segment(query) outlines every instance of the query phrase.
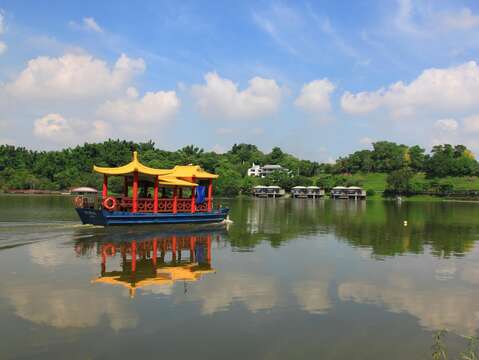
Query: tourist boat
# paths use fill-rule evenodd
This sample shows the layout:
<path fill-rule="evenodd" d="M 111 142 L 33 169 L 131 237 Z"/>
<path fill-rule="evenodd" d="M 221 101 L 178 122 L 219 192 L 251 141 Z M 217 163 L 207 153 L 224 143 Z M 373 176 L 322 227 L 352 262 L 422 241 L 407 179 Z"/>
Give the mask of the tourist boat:
<path fill-rule="evenodd" d="M 213 180 L 218 178 L 218 175 L 208 173 L 196 165 L 176 166 L 172 169 L 158 169 L 145 166 L 138 159 L 136 150 L 133 154 L 133 159 L 129 164 L 115 168 L 93 166 L 93 171 L 103 175 L 103 184 L 101 200 L 96 196 L 81 195 L 74 198 L 75 208 L 83 224 L 88 224 L 105 226 L 110 225 L 154 224 L 182 224 L 217 223 L 226 220 L 229 209 L 220 207 L 213 209 Z M 123 194 L 119 196 L 108 195 L 108 178 L 112 176 L 124 177 Z M 128 195 L 131 187 L 131 196 Z"/>

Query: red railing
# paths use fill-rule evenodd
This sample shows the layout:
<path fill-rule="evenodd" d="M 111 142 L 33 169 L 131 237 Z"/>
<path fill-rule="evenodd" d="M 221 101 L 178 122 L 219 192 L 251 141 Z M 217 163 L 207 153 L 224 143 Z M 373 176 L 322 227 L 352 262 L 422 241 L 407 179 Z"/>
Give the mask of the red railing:
<path fill-rule="evenodd" d="M 119 211 L 126 211 L 131 212 L 133 208 L 133 201 L 131 197 L 116 197 L 116 207 L 112 210 Z M 162 213 L 174 213 L 174 198 L 160 198 L 158 201 L 158 208 L 157 212 Z M 154 213 L 154 199 L 150 198 L 138 198 L 138 212 Z M 192 202 L 191 198 L 178 198 L 176 201 L 176 213 L 184 213 L 191 212 L 192 208 Z M 203 204 L 195 204 L 195 212 L 208 212 L 208 204 L 206 200 Z M 76 204 L 78 208 L 87 206 L 78 206 L 80 204 Z"/>
<path fill-rule="evenodd" d="M 177 212 L 191 212 L 191 199 L 185 199 L 181 198 L 183 199 L 177 199 Z"/>

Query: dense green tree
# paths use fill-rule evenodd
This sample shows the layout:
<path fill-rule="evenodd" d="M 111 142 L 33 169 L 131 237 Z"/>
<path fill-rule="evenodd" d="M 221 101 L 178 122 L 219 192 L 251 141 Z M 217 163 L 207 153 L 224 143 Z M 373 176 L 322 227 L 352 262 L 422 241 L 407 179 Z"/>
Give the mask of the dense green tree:
<path fill-rule="evenodd" d="M 411 191 L 411 181 L 415 173 L 409 168 L 403 168 L 401 169 L 392 171 L 388 176 L 386 180 L 387 186 L 387 191 L 394 194 L 409 194 Z"/>
<path fill-rule="evenodd" d="M 391 142 L 383 141 L 373 143 L 373 147 L 372 158 L 375 164 L 374 170 L 378 172 L 389 172 L 395 170 L 401 169 L 405 164 L 407 160 L 406 153 L 407 148 L 405 145 L 401 145 Z"/>
<path fill-rule="evenodd" d="M 464 145 L 457 145 L 454 147 L 449 144 L 439 145 L 434 146 L 429 157 L 426 158 L 424 167 L 428 178 L 451 176 L 468 176 L 477 174 L 479 169 L 478 164 L 471 152 Z"/>
<path fill-rule="evenodd" d="M 425 154 L 425 149 L 417 145 L 416 145 L 414 146 L 413 146 L 408 149 L 409 165 L 413 170 L 418 171 L 423 171 L 424 169 L 424 165 L 426 157 Z"/>
<path fill-rule="evenodd" d="M 131 162 L 131 152 L 135 150 L 139 151 L 140 160 L 148 166 L 160 168 L 171 168 L 177 165 L 198 164 L 206 170 L 221 175 L 215 194 L 220 195 L 237 195 L 240 191 L 247 194 L 254 185 L 261 183 L 278 185 L 288 189 L 296 185 L 309 185 L 313 183 L 328 189 L 336 185 L 361 185 L 360 176 L 350 177 L 350 173 L 384 172 L 388 173 L 406 168 L 417 172 L 424 171 L 428 178 L 440 178 L 448 176 L 467 176 L 479 174 L 479 166 L 472 153 L 463 145 L 439 145 L 434 147 L 428 156 L 420 146 L 408 147 L 390 142 L 383 141 L 374 143 L 372 150 L 362 150 L 345 157 L 339 158 L 335 164 L 320 164 L 314 161 L 302 160 L 284 152 L 277 146 L 268 154 L 264 154 L 253 144 L 235 144 L 227 153 L 206 152 L 193 144 L 176 151 L 159 150 L 152 141 L 137 143 L 130 141 L 110 139 L 101 143 L 89 143 L 59 151 L 34 151 L 21 147 L 0 144 L 0 189 L 65 189 L 80 185 L 101 187 L 102 177 L 92 172 L 93 165 L 116 167 Z M 246 176 L 247 170 L 253 162 L 259 164 L 278 164 L 292 170 L 288 173 L 275 173 L 266 179 L 250 178 Z M 412 181 L 409 185 L 409 191 L 423 191 L 430 188 L 429 183 L 425 181 Z M 120 191 L 122 183 L 112 179 L 111 189 Z M 433 191 L 444 192 L 450 188 L 441 189 L 438 182 Z"/>

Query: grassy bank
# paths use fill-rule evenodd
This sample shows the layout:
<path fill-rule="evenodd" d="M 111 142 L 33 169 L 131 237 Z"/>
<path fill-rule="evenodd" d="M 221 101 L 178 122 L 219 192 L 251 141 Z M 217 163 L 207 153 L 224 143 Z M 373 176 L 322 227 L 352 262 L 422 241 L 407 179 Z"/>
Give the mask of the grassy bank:
<path fill-rule="evenodd" d="M 355 183 L 367 190 L 373 190 L 376 192 L 383 192 L 386 188 L 386 179 L 389 174 L 381 173 L 357 173 L 352 175 L 340 176 L 348 182 Z M 445 177 L 440 179 L 428 180 L 423 173 L 418 173 L 413 178 L 413 182 L 424 183 L 433 181 L 440 185 L 445 184 L 452 184 L 454 190 L 474 190 L 479 191 L 479 177 L 475 176 L 461 177 Z M 327 174 L 323 174 L 317 177 L 317 180 L 331 178 L 331 175 Z"/>

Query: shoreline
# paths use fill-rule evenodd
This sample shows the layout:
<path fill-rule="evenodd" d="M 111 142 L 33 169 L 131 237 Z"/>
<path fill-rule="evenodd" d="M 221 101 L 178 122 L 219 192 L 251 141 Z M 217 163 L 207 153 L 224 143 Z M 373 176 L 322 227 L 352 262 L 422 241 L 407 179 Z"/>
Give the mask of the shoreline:
<path fill-rule="evenodd" d="M 401 196 L 402 202 L 418 202 L 423 201 L 442 202 L 454 202 L 475 203 L 479 203 L 479 197 L 474 199 L 465 199 L 431 195 L 413 195 L 411 196 Z M 9 191 L 1 191 L 0 195 L 17 196 L 53 196 L 73 196 L 72 194 L 65 191 L 49 190 L 11 190 Z M 366 198 L 365 200 L 357 200 L 360 201 L 391 201 L 397 202 L 397 199 L 393 197 L 389 198 L 383 197 L 379 194 L 375 194 Z M 217 196 L 216 199 L 237 199 L 235 198 L 261 199 L 254 196 L 245 194 L 241 194 L 234 196 Z M 289 196 L 276 197 L 275 200 L 283 200 L 287 199 L 296 200 L 309 200 L 307 199 L 294 199 Z M 330 196 L 325 196 L 320 199 L 314 199 L 317 200 L 322 200 L 326 199 L 331 200 Z"/>

